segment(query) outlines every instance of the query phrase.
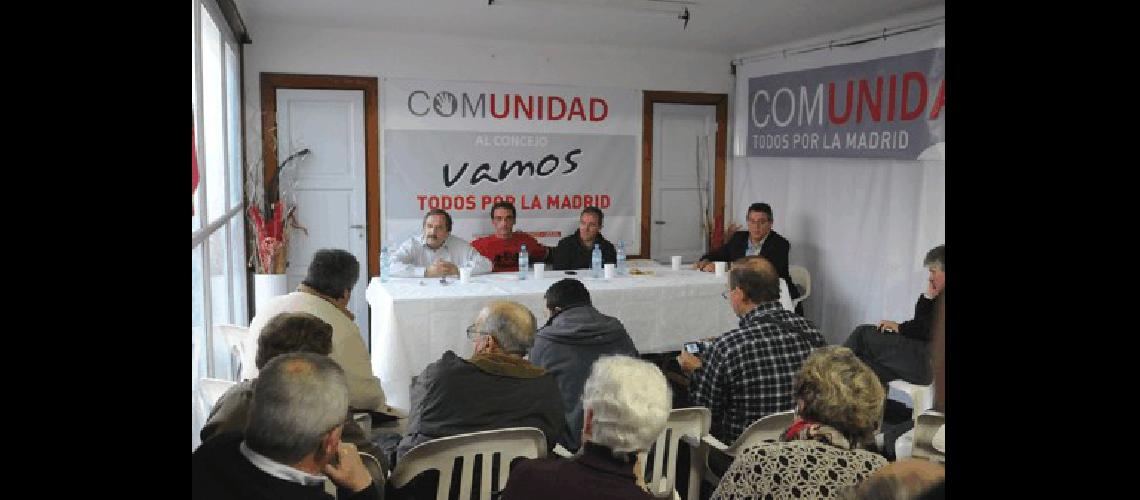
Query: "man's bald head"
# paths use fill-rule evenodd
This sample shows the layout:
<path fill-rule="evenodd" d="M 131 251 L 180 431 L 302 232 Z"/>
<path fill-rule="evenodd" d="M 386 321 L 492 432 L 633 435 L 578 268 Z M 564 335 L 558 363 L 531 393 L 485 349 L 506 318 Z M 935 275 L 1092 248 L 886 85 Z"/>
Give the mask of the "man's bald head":
<path fill-rule="evenodd" d="M 516 302 L 508 301 L 493 301 L 481 310 L 475 321 L 478 330 L 490 334 L 501 348 L 508 353 L 525 355 L 534 342 L 536 327 L 536 321 L 532 312 L 524 306 Z"/>
<path fill-rule="evenodd" d="M 748 256 L 734 262 L 729 273 L 729 289 L 740 288 L 748 301 L 754 304 L 779 300 L 780 295 L 779 282 L 780 277 L 774 266 L 766 258 L 759 256 Z"/>

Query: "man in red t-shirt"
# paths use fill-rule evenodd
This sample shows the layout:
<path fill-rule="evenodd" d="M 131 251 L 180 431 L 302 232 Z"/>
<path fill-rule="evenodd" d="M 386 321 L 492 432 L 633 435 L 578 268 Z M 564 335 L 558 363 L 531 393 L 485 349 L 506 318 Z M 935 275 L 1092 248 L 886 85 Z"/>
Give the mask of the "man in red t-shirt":
<path fill-rule="evenodd" d="M 471 245 L 484 256 L 491 260 L 493 265 L 492 272 L 511 271 L 518 271 L 518 256 L 521 245 L 526 245 L 530 262 L 544 262 L 550 250 L 541 244 L 532 236 L 523 232 L 514 232 L 513 228 L 516 221 L 516 209 L 512 203 L 503 201 L 494 204 L 491 211 L 492 221 L 495 230 L 495 234 L 472 241 Z"/>

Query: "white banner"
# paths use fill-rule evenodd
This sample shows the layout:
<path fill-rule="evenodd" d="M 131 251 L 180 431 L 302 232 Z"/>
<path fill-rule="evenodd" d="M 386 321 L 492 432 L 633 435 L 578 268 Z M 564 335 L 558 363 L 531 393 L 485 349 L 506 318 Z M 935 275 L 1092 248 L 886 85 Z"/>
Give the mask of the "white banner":
<path fill-rule="evenodd" d="M 471 240 L 492 233 L 489 208 L 497 201 L 512 201 L 518 211 L 516 230 L 528 232 L 550 247 L 577 229 L 579 215 L 584 206 L 598 206 L 605 214 L 603 234 L 612 241 L 624 240 L 629 254 L 639 253 L 641 92 L 633 90 L 490 83 L 385 79 L 382 87 L 383 215 L 388 245 L 420 232 L 423 214 L 434 207 L 449 211 L 454 221 L 453 234 Z"/>

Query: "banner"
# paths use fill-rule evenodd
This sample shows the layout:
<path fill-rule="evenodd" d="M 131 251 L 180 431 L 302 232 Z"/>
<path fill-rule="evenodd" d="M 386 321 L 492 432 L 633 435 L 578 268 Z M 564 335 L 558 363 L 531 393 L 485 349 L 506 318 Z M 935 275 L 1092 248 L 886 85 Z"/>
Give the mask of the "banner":
<path fill-rule="evenodd" d="M 909 53 L 851 63 L 748 78 L 746 157 L 802 157 L 881 158 L 912 160 L 940 158 L 944 147 L 945 85 L 944 48 L 938 47 Z"/>
<path fill-rule="evenodd" d="M 469 240 L 493 233 L 489 210 L 496 201 L 511 201 L 517 209 L 516 230 L 530 233 L 548 247 L 576 230 L 582 208 L 595 205 L 605 213 L 603 236 L 612 241 L 625 240 L 628 254 L 639 253 L 641 94 L 633 90 L 584 88 L 580 87 L 386 79 L 383 85 L 383 210 L 388 244 L 395 244 L 421 231 L 423 214 L 434 207 L 449 211 L 453 219 L 453 234 Z"/>

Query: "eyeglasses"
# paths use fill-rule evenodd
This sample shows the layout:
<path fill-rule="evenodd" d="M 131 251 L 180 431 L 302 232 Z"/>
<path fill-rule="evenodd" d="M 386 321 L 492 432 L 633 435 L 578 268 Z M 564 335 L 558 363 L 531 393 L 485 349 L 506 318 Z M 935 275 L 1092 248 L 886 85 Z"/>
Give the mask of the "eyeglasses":
<path fill-rule="evenodd" d="M 492 335 L 488 332 L 481 332 L 476 330 L 476 324 L 472 324 L 466 328 L 466 333 L 468 338 L 473 340 L 483 335 Z"/>

